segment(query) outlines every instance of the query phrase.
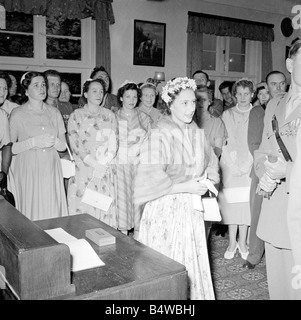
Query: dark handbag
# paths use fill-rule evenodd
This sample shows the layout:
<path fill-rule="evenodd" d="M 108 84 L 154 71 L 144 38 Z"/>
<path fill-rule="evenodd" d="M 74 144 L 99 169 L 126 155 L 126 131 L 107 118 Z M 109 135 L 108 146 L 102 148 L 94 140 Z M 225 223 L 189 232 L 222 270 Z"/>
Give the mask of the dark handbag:
<path fill-rule="evenodd" d="M 13 194 L 6 188 L 0 188 L 0 195 L 2 195 L 6 201 L 7 201 L 12 205 L 15 207 L 15 200 Z"/>

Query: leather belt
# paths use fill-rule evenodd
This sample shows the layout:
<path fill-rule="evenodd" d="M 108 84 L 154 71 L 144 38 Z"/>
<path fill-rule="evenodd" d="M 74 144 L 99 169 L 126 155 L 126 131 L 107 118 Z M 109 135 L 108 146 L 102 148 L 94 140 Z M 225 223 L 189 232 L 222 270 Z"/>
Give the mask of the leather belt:
<path fill-rule="evenodd" d="M 276 139 L 279 146 L 284 157 L 286 161 L 293 161 L 284 143 L 279 134 L 279 128 L 277 119 L 275 115 L 273 115 L 272 122 L 272 127 L 273 131 L 275 134 Z"/>

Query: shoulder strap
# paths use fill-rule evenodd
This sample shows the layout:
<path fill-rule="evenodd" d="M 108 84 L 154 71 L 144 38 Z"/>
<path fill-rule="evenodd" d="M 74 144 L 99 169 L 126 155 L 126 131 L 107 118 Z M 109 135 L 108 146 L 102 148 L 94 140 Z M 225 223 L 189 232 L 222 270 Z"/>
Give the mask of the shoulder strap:
<path fill-rule="evenodd" d="M 279 146 L 281 150 L 286 161 L 291 161 L 292 163 L 292 159 L 284 143 L 279 134 L 279 128 L 277 119 L 274 113 L 272 120 L 272 127 L 273 131 L 275 134 L 276 139 Z"/>
<path fill-rule="evenodd" d="M 73 156 L 70 150 L 67 141 L 66 143 L 67 151 L 68 151 L 70 158 L 71 161 L 75 161 L 74 160 Z"/>

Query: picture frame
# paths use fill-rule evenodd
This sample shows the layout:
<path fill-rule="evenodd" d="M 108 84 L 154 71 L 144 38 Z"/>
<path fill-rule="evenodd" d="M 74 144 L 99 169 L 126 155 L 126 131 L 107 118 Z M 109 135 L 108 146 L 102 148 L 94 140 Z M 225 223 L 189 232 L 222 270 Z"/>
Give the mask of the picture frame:
<path fill-rule="evenodd" d="M 134 39 L 133 60 L 133 64 L 136 65 L 153 66 L 164 67 L 165 63 L 165 53 L 166 31 L 166 23 L 162 23 L 149 21 L 139 20 L 134 20 Z"/>

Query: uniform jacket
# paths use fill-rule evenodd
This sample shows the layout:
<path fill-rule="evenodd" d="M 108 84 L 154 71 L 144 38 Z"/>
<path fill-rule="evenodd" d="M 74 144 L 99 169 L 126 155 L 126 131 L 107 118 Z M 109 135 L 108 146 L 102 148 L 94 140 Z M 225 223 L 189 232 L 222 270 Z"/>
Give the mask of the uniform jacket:
<path fill-rule="evenodd" d="M 267 160 L 266 156 L 270 154 L 276 156 L 284 158 L 278 144 L 274 133 L 272 129 L 272 118 L 275 114 L 278 121 L 280 135 L 294 162 L 296 155 L 296 135 L 301 117 L 301 105 L 294 110 L 287 118 L 285 118 L 286 110 L 286 103 L 291 94 L 290 90 L 288 93 L 273 99 L 269 102 L 265 112 L 264 127 L 261 143 L 259 149 L 254 152 L 254 166 L 255 172 L 259 179 L 264 174 L 265 170 L 264 162 Z M 287 207 L 291 170 L 293 163 L 288 161 L 286 171 L 286 176 L 277 187 L 274 191 L 270 199 L 264 198 L 263 202 L 257 230 L 257 234 L 260 238 L 276 247 L 290 249 L 291 247 L 288 233 L 287 220 Z"/>
<path fill-rule="evenodd" d="M 288 229 L 291 242 L 292 250 L 295 264 L 301 266 L 301 203 L 301 126 L 299 126 L 297 136 L 296 145 L 297 149 L 297 153 L 296 158 L 293 165 L 291 176 L 289 189 L 290 191 L 288 201 L 288 209 L 287 213 Z"/>

